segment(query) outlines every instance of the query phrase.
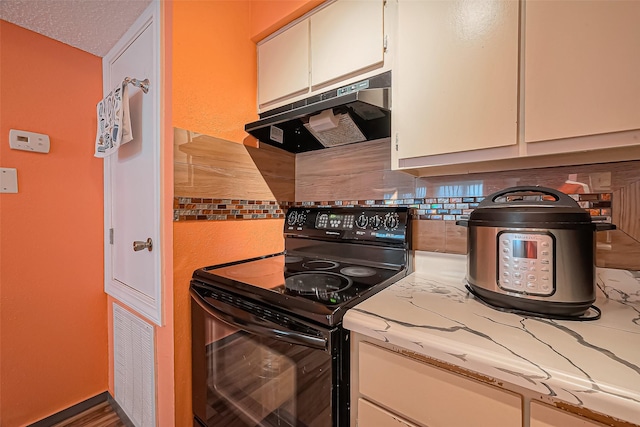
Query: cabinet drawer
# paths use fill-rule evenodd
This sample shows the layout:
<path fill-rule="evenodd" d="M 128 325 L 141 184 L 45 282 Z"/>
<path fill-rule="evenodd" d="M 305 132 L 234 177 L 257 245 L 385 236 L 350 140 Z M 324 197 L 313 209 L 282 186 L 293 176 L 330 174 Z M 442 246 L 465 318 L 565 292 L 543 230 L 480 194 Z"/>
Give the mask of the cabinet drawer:
<path fill-rule="evenodd" d="M 534 401 L 532 401 L 530 414 L 531 418 L 530 423 L 530 427 L 603 427 L 605 425 L 579 416 L 568 413 L 545 404 Z"/>
<path fill-rule="evenodd" d="M 432 427 L 479 426 L 522 426 L 522 421 L 520 396 L 443 370 L 362 341 L 359 347 L 359 390 L 362 395 L 373 401 L 393 410 L 411 420 Z"/>
<path fill-rule="evenodd" d="M 357 427 L 417 427 L 416 425 L 404 420 L 381 408 L 363 399 L 358 399 L 358 418 Z"/>

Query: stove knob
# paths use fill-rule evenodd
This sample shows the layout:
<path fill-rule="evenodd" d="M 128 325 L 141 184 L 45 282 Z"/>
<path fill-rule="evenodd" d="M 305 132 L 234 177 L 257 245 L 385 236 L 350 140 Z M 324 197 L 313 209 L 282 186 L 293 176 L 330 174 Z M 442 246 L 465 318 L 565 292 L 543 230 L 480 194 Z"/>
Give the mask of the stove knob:
<path fill-rule="evenodd" d="M 387 213 L 385 217 L 384 224 L 386 230 L 392 231 L 398 228 L 399 222 L 398 214 L 396 213 Z"/>
<path fill-rule="evenodd" d="M 306 213 L 302 212 L 298 215 L 297 220 L 297 221 L 300 226 L 304 225 L 304 224 L 306 220 Z"/>
<path fill-rule="evenodd" d="M 362 214 L 357 218 L 356 222 L 356 226 L 359 228 L 365 229 L 368 223 L 368 218 L 364 215 L 366 214 Z"/>
<path fill-rule="evenodd" d="M 378 215 L 374 215 L 370 220 L 371 228 L 374 230 L 376 230 L 380 228 L 382 224 L 382 220 L 380 216 Z"/>
<path fill-rule="evenodd" d="M 287 219 L 287 223 L 290 225 L 294 225 L 297 221 L 298 219 L 298 215 L 296 211 L 291 211 L 293 212 L 290 212 Z"/>

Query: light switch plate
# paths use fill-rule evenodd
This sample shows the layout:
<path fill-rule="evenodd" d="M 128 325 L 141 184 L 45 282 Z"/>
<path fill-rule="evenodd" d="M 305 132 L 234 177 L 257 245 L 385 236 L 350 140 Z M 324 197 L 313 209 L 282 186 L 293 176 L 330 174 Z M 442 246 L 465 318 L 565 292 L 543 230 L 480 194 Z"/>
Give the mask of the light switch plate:
<path fill-rule="evenodd" d="M 13 129 L 11 129 L 9 134 L 10 146 L 11 149 L 22 150 L 43 153 L 48 153 L 50 149 L 50 140 L 48 135 Z"/>
<path fill-rule="evenodd" d="M 0 193 L 18 193 L 17 178 L 17 169 L 13 168 L 0 168 Z"/>

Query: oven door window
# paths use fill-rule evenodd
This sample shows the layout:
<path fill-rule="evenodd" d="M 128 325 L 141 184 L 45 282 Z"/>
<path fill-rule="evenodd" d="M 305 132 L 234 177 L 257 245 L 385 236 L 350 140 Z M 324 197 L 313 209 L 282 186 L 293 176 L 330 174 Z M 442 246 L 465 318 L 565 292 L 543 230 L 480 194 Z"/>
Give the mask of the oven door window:
<path fill-rule="evenodd" d="M 332 356 L 327 352 L 248 333 L 231 327 L 204 313 L 198 306 L 194 312 L 193 349 L 194 353 L 193 402 L 194 411 L 197 421 L 206 426 L 332 426 Z"/>

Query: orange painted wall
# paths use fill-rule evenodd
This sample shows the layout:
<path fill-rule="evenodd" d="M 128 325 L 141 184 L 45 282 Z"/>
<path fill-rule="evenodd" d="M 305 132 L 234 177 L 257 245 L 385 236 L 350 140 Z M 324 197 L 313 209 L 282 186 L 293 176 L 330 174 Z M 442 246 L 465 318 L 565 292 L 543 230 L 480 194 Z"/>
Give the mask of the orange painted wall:
<path fill-rule="evenodd" d="M 0 425 L 10 427 L 34 422 L 106 390 L 108 382 L 106 296 L 103 291 L 103 177 L 102 160 L 92 157 L 96 130 L 95 107 L 102 94 L 102 67 L 100 58 L 0 20 L 0 166 L 17 168 L 19 194 L 0 194 L 0 350 L 1 370 Z M 8 136 L 11 128 L 47 133 L 52 141 L 50 154 L 39 154 L 9 149 Z"/>
<path fill-rule="evenodd" d="M 172 112 L 173 126 L 198 132 L 240 143 L 252 143 L 243 129 L 244 124 L 257 119 L 256 98 L 257 73 L 256 68 L 256 35 L 266 30 L 270 32 L 276 29 L 273 25 L 285 25 L 282 18 L 292 20 L 304 13 L 295 10 L 302 6 L 310 9 L 306 3 L 320 3 L 305 1 L 218 1 L 214 2 L 173 2 Z M 278 252 L 283 249 L 282 220 L 258 220 L 260 221 L 188 222 L 173 223 L 173 296 L 176 426 L 188 426 L 192 424 L 191 400 L 191 357 L 189 280 L 194 269 L 204 266 Z"/>
<path fill-rule="evenodd" d="M 250 1 L 192 1 L 173 3 L 173 122 L 174 126 L 241 143 L 246 136 L 243 124 L 256 119 L 256 72 L 255 45 L 250 39 Z"/>
<path fill-rule="evenodd" d="M 252 40 L 258 42 L 270 34 L 287 24 L 298 18 L 323 2 L 323 0 L 254 0 L 252 4 L 251 20 Z"/>

